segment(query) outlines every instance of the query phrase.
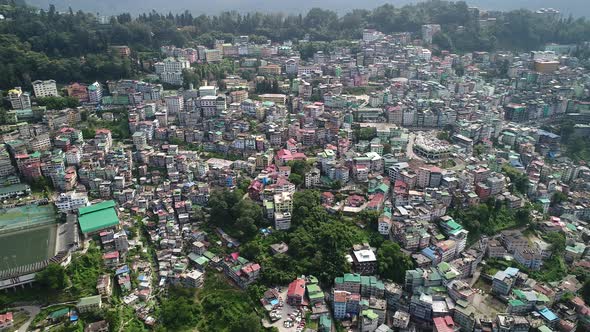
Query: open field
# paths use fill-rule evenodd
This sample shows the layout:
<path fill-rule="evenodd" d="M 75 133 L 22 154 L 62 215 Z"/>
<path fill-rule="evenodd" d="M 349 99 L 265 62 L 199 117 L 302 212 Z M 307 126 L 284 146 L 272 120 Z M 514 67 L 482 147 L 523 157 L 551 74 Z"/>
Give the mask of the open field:
<path fill-rule="evenodd" d="M 20 266 L 36 263 L 52 257 L 55 253 L 56 225 L 47 225 L 31 229 L 27 229 L 0 235 L 0 270 L 6 270 Z"/>
<path fill-rule="evenodd" d="M 34 227 L 48 224 L 52 224 L 56 222 L 56 215 L 53 206 L 49 205 L 44 205 L 40 206 L 34 205 L 28 205 L 26 206 L 17 207 L 6 209 L 0 209 L 0 234 L 6 233 L 26 228 Z"/>

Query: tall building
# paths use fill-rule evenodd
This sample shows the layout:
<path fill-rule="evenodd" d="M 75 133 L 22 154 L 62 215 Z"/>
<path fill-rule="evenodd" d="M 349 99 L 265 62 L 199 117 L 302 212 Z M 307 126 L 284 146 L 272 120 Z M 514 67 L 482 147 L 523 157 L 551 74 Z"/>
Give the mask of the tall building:
<path fill-rule="evenodd" d="M 293 208 L 293 198 L 291 193 L 287 192 L 283 192 L 278 194 L 274 195 L 274 210 L 275 228 L 279 230 L 285 230 L 290 228 L 291 224 L 291 215 Z"/>
<path fill-rule="evenodd" d="M 47 80 L 43 81 L 41 80 L 37 80 L 32 83 L 35 96 L 35 97 L 39 98 L 53 96 L 59 96 L 59 94 L 57 90 L 56 82 L 53 80 Z"/>
<path fill-rule="evenodd" d="M 179 96 L 167 96 L 164 98 L 167 110 L 167 113 L 171 115 L 177 114 L 183 111 L 184 109 L 184 99 L 182 95 L 177 95 Z"/>
<path fill-rule="evenodd" d="M 441 31 L 441 26 L 438 24 L 428 24 L 426 25 L 422 25 L 422 39 L 425 43 L 430 44 L 432 43 L 433 36 L 437 33 Z"/>
<path fill-rule="evenodd" d="M 100 83 L 96 82 L 88 86 L 88 99 L 89 103 L 96 104 L 100 103 L 102 99 L 102 87 Z"/>
<path fill-rule="evenodd" d="M 31 108 L 31 102 L 29 93 L 25 92 L 22 91 L 21 87 L 15 87 L 14 89 L 10 90 L 9 89 L 8 95 L 11 105 L 13 109 L 22 110 Z"/>

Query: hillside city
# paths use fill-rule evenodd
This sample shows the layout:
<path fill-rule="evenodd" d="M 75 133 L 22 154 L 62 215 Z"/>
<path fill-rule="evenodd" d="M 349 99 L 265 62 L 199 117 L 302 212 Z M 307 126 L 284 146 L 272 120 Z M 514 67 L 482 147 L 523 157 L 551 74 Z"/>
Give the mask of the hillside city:
<path fill-rule="evenodd" d="M 588 42 L 528 44 L 523 49 L 504 47 L 492 32 L 508 15 L 435 0 L 423 6 L 462 6 L 468 25 L 455 25 L 452 18 L 420 23 L 415 30 L 398 32 L 364 26 L 349 33 L 358 37 L 327 41 L 309 32 L 297 39 L 275 40 L 256 34 L 206 33 L 210 40 L 179 40 L 202 32 L 189 24 L 180 24 L 164 37 L 149 36 L 154 50 L 137 41 L 121 44 L 111 42 L 125 33 L 145 35 L 139 22 L 196 21 L 189 16 L 112 17 L 72 12 L 40 11 L 15 1 L 0 2 L 0 85 L 3 97 L 0 116 L 0 331 L 197 331 L 366 332 L 415 331 L 459 332 L 590 331 L 590 166 L 590 54 Z M 101 39 L 100 31 L 118 31 L 105 46 L 78 57 L 75 49 L 59 49 L 65 35 L 51 30 L 70 19 L 95 28 L 88 39 Z M 544 8 L 526 14 L 529 19 L 566 25 L 558 10 Z M 469 52 L 472 33 L 477 33 L 477 45 L 490 40 L 490 45 Z M 36 37 L 25 39 L 20 29 L 34 29 Z M 225 15 L 206 19 L 219 25 Z"/>

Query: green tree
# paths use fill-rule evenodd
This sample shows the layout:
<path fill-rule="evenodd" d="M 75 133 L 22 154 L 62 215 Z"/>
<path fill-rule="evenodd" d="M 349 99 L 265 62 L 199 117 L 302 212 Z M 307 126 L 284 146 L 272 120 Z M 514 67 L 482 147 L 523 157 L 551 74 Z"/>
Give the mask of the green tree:
<path fill-rule="evenodd" d="M 67 279 L 66 271 L 61 265 L 54 263 L 50 263 L 47 267 L 36 275 L 36 281 L 42 286 L 54 291 L 63 290 L 67 285 Z"/>
<path fill-rule="evenodd" d="M 387 241 L 381 245 L 377 252 L 378 271 L 383 278 L 391 280 L 395 282 L 402 283 L 405 277 L 405 271 L 413 268 L 413 263 L 410 257 L 401 251 L 401 249 L 397 243 Z"/>
<path fill-rule="evenodd" d="M 566 202 L 568 199 L 567 195 L 560 191 L 557 191 L 552 195 L 551 200 L 551 206 L 555 206 L 560 204 L 562 202 Z"/>
<path fill-rule="evenodd" d="M 230 332 L 257 332 L 262 330 L 261 322 L 259 317 L 254 313 L 250 313 L 245 315 L 242 315 L 239 321 L 235 321 L 230 327 Z"/>
<path fill-rule="evenodd" d="M 529 182 L 528 178 L 526 174 L 510 166 L 504 165 L 502 168 L 503 172 L 510 178 L 511 182 L 511 186 L 512 190 L 525 195 L 528 191 Z"/>
<path fill-rule="evenodd" d="M 168 293 L 168 297 L 163 300 L 161 304 L 160 315 L 162 323 L 168 330 L 176 331 L 196 325 L 198 316 L 200 312 L 199 306 L 195 301 L 194 290 L 189 288 L 171 287 Z"/>
<path fill-rule="evenodd" d="M 291 173 L 288 178 L 291 183 L 298 187 L 302 185 L 304 181 L 303 177 L 300 175 L 295 173 Z"/>

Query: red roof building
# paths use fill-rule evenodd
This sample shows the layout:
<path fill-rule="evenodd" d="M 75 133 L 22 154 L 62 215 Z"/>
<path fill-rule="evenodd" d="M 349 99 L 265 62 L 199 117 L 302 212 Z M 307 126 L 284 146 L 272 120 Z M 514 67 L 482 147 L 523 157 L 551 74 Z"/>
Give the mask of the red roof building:
<path fill-rule="evenodd" d="M 304 279 L 299 278 L 289 284 L 287 295 L 287 303 L 293 306 L 297 306 L 302 304 L 304 300 L 305 288 L 306 284 Z"/>
<path fill-rule="evenodd" d="M 433 319 L 434 323 L 434 331 L 439 332 L 453 332 L 455 331 L 454 326 L 455 328 L 455 324 L 451 316 L 445 316 L 443 317 L 437 317 Z"/>

